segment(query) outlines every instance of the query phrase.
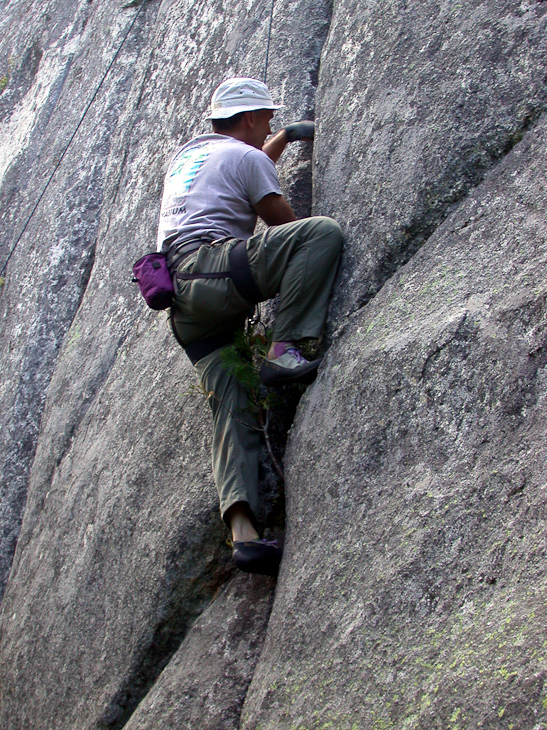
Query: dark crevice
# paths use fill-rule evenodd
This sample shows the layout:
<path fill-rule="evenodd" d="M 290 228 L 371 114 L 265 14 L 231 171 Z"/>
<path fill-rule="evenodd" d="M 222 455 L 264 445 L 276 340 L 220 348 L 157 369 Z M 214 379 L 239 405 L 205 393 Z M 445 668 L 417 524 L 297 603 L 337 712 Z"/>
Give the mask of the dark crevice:
<path fill-rule="evenodd" d="M 272 408 L 272 439 L 277 456 L 281 461 L 286 449 L 288 433 L 296 416 L 299 403 L 305 389 L 298 386 L 290 386 L 280 389 L 283 405 Z M 308 166 L 294 183 L 286 194 L 299 216 L 311 216 L 312 198 L 312 153 L 310 149 Z M 317 56 L 309 73 L 310 81 L 314 89 L 313 108 L 309 110 L 309 119 L 315 119 L 315 99 L 319 82 L 322 51 L 329 33 L 333 14 L 333 1 L 325 2 L 327 13 L 324 31 L 320 43 L 317 48 Z M 285 493 L 284 486 L 280 486 L 277 497 L 272 501 L 270 510 L 266 517 L 266 525 L 274 530 L 278 534 L 285 531 Z M 250 682 L 241 703 L 241 713 L 244 707 L 248 690 L 252 682 Z M 276 478 L 273 468 L 269 467 L 272 476 Z M 238 727 L 241 727 L 241 714 Z M 268 622 L 264 631 L 268 631 Z"/>
<path fill-rule="evenodd" d="M 134 671 L 124 687 L 119 690 L 98 726 L 98 730 L 121 730 L 154 685 L 158 677 L 180 647 L 193 623 L 208 606 L 216 591 L 233 577 L 234 571 L 224 544 L 224 527 L 218 524 L 217 512 L 207 519 L 211 520 L 209 538 L 218 542 L 214 560 L 208 571 L 204 572 L 190 591 L 182 575 L 175 576 L 165 608 L 165 617 L 156 627 L 153 638 L 146 652 L 136 663 Z M 274 534 L 282 540 L 285 526 L 285 496 L 283 488 L 262 443 L 259 480 L 260 510 L 257 516 L 266 535 Z M 294 419 L 303 390 L 296 385 L 279 389 L 281 404 L 272 408 L 269 421 L 269 432 L 275 456 L 282 461 L 286 445 L 288 432 Z M 311 202 L 311 163 L 308 169 L 289 182 L 289 190 L 286 194 L 299 209 L 309 209 Z M 318 83 L 321 46 L 312 72 L 315 90 Z M 177 561 L 176 556 L 169 560 L 175 566 Z M 244 696 L 241 701 L 241 710 L 245 700 Z M 327 29 L 323 38 L 324 43 L 327 35 Z"/>
<path fill-rule="evenodd" d="M 181 541 L 175 552 L 167 556 L 168 569 L 165 576 L 164 589 L 166 597 L 161 608 L 162 618 L 155 627 L 153 636 L 146 651 L 135 660 L 135 665 L 127 681 L 111 700 L 102 717 L 97 724 L 97 730 L 119 730 L 125 726 L 140 703 L 146 696 L 185 638 L 192 625 L 209 605 L 217 593 L 234 575 L 234 569 L 229 560 L 229 553 L 222 541 L 223 526 L 219 525 L 217 510 L 212 513 L 201 515 L 196 519 L 206 525 L 207 531 L 196 544 L 189 545 Z M 184 575 L 179 566 L 181 555 L 185 552 L 185 564 L 202 564 L 202 554 L 210 554 L 211 545 L 215 545 L 211 563 L 195 575 Z M 188 558 L 188 552 L 196 554 L 194 560 Z"/>
<path fill-rule="evenodd" d="M 202 515 L 196 520 L 206 526 L 207 532 L 199 538 L 197 544 L 179 543 L 175 552 L 168 556 L 166 561 L 169 567 L 166 574 L 164 603 L 160 610 L 163 616 L 155 628 L 153 637 L 143 655 L 135 661 L 135 666 L 126 683 L 114 696 L 97 726 L 98 730 L 121 730 L 154 685 L 159 676 L 181 646 L 193 624 L 207 608 L 219 590 L 234 577 L 236 571 L 231 562 L 230 553 L 225 544 L 226 530 L 220 522 L 216 509 L 212 513 Z M 285 521 L 284 492 L 275 471 L 269 462 L 264 444 L 261 450 L 261 462 L 259 480 L 260 510 L 257 516 L 265 534 L 274 534 L 282 540 Z M 272 409 L 270 420 L 270 436 L 276 457 L 282 460 L 288 434 L 303 390 L 297 386 L 287 386 L 280 390 L 282 403 Z M 213 559 L 196 576 L 191 578 L 181 572 L 179 565 L 182 553 L 185 553 L 185 563 L 200 565 L 203 554 L 213 554 Z M 195 552 L 195 559 L 187 558 L 189 553 Z"/>
<path fill-rule="evenodd" d="M 164 590 L 165 596 L 163 606 L 159 609 L 163 615 L 161 621 L 155 627 L 153 637 L 143 655 L 135 661 L 135 666 L 126 683 L 115 695 L 97 726 L 98 730 L 121 730 L 153 687 L 159 676 L 181 646 L 193 624 L 208 607 L 218 591 L 230 581 L 237 572 L 231 562 L 231 555 L 225 544 L 226 529 L 219 521 L 216 509 L 211 513 L 203 514 L 196 519 L 206 527 L 206 532 L 197 538 L 197 542 L 191 544 L 182 540 L 178 543 L 176 551 L 167 556 L 166 562 L 169 567 L 166 573 Z M 260 508 L 257 517 L 264 534 L 274 534 L 282 540 L 285 526 L 285 505 L 283 488 L 274 469 L 268 459 L 264 443 L 262 443 L 259 480 Z M 303 389 L 297 386 L 287 386 L 279 390 L 281 404 L 271 409 L 269 432 L 276 457 L 282 460 L 288 435 Z M 213 554 L 213 558 L 197 575 L 190 578 L 181 571 L 179 565 L 183 552 L 186 564 L 200 565 L 204 554 Z M 187 556 L 195 552 L 194 560 Z"/>

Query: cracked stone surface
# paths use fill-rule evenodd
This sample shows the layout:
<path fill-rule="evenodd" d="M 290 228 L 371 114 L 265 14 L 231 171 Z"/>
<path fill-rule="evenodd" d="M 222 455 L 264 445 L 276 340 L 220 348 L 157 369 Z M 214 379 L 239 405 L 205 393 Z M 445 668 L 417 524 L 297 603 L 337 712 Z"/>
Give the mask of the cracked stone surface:
<path fill-rule="evenodd" d="M 398 267 L 410 258 L 453 208 L 484 175 L 520 138 L 547 108 L 547 6 L 545 2 L 516 3 L 509 0 L 474 0 L 464 3 L 427 0 L 418 3 L 402 0 L 389 3 L 344 0 L 335 3 L 329 37 L 323 52 L 317 101 L 318 132 L 315 145 L 314 188 L 314 212 L 340 218 L 349 243 L 333 303 L 330 329 L 342 325 L 346 316 L 371 298 Z"/>
<path fill-rule="evenodd" d="M 542 730 L 547 727 L 545 616 L 546 216 L 547 3 L 542 0 L 452 2 L 278 0 L 274 3 L 209 0 L 149 0 L 10 260 L 0 298 L 2 316 L 0 450 L 2 456 L 0 584 L 7 582 L 0 612 L 0 726 L 13 730 L 104 730 L 197 727 L 215 730 L 476 730 Z M 208 128 L 204 120 L 211 91 L 229 75 L 264 75 L 274 95 L 285 106 L 272 126 L 316 115 L 317 143 L 291 146 L 280 168 L 281 183 L 299 214 L 328 214 L 339 220 L 348 238 L 329 318 L 326 357 L 318 379 L 300 401 L 286 453 L 287 542 L 272 609 L 273 581 L 233 574 L 210 471 L 208 404 L 188 391 L 194 374 L 169 332 L 166 316 L 148 311 L 130 281 L 131 263 L 154 245 L 164 167 L 178 142 Z M 2 265 L 139 7 L 131 2 L 0 0 L 0 188 Z M 264 468 L 265 513 L 277 504 L 275 479 Z M 273 6 L 269 64 L 264 67 Z"/>
<path fill-rule="evenodd" d="M 289 728 L 451 728 L 547 728 L 547 661 L 545 655 L 547 520 L 546 426 L 547 390 L 547 187 L 545 179 L 547 123 L 544 119 L 484 181 L 368 305 L 355 314 L 331 349 L 317 381 L 302 399 L 287 450 L 287 541 L 268 634 L 243 710 L 242 730 Z"/>

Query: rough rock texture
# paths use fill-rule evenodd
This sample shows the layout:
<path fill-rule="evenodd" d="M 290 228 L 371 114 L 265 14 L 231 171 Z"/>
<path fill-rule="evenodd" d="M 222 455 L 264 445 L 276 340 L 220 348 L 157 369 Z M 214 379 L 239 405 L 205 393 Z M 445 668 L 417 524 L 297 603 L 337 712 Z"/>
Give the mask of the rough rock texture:
<path fill-rule="evenodd" d="M 272 602 L 274 579 L 260 576 L 246 576 L 242 574 L 230 583 L 227 588 L 198 619 L 171 661 L 125 727 L 129 730 L 146 730 L 153 727 L 166 729 L 234 730 L 238 728 L 242 702 L 253 672 L 263 641 Z"/>
<path fill-rule="evenodd" d="M 0 444 L 2 449 L 1 570 L 5 580 L 19 538 L 0 612 L 0 727 L 10 730 L 103 730 L 181 727 L 312 730 L 459 729 L 540 730 L 547 727 L 545 644 L 545 479 L 546 121 L 546 2 L 389 2 L 337 0 L 332 11 L 327 0 L 148 1 L 9 262 L 0 296 L 2 319 Z M 164 166 L 179 141 L 208 128 L 203 120 L 213 87 L 228 75 L 264 76 L 272 6 L 274 13 L 266 81 L 285 106 L 276 124 L 318 113 L 313 167 L 305 145 L 291 147 L 279 174 L 299 213 L 309 211 L 312 176 L 314 212 L 337 217 L 348 238 L 329 321 L 329 348 L 322 372 L 299 406 L 287 455 L 287 547 L 269 623 L 272 582 L 233 576 L 210 473 L 208 404 L 189 392 L 193 372 L 170 336 L 165 314 L 153 315 L 138 298 L 129 276 L 132 261 L 153 246 Z M 139 8 L 105 2 L 27 2 L 0 2 L 2 265 Z M 264 469 L 265 520 L 277 485 Z"/>
<path fill-rule="evenodd" d="M 105 169 L 116 121 L 124 105 L 139 54 L 148 41 L 158 3 L 144 8 L 124 46 L 121 61 L 115 65 L 80 127 L 77 144 L 71 145 L 35 213 L 20 237 L 31 213 L 81 119 L 87 102 L 91 99 L 134 18 L 135 10 L 118 8 L 114 14 L 107 3 L 59 3 L 9 2 L 3 10 L 0 50 L 0 75 L 7 85 L 0 96 L 0 174 L 3 178 L 0 190 L 0 263 L 3 267 L 10 254 L 0 305 L 4 346 L 0 355 L 2 411 L 0 417 L 1 488 L 0 521 L 0 596 L 9 573 L 26 498 L 27 485 L 47 390 L 60 348 L 85 292 L 94 260 L 99 214 L 103 200 Z"/>
<path fill-rule="evenodd" d="M 46 362 L 36 342 L 17 329 L 16 307 L 23 306 L 30 247 L 34 245 L 36 265 L 51 253 L 55 207 L 45 195 L 50 216 L 38 212 L 10 260 L 2 296 L 6 337 L 11 337 L 13 352 L 3 350 L 3 380 L 8 407 L 24 383 L 39 384 L 21 363 L 28 349 L 42 369 L 41 393 L 48 396 L 46 404 L 32 401 L 32 418 L 21 419 L 16 408 L 6 410 L 18 438 L 29 440 L 19 461 L 13 456 L 20 478 L 16 501 L 7 492 L 6 532 L 11 532 L 4 563 L 7 567 L 26 490 L 25 471 L 32 460 L 24 522 L 2 607 L 0 727 L 116 728 L 122 726 L 179 645 L 194 620 L 232 573 L 210 471 L 208 406 L 203 399 L 188 392 L 194 380 L 191 367 L 170 335 L 165 314 L 154 315 L 144 305 L 130 281 L 131 263 L 154 245 L 163 174 L 170 153 L 183 138 L 208 128 L 204 119 L 211 93 L 221 78 L 231 75 L 263 75 L 270 11 L 264 4 L 173 2 L 157 5 L 144 30 L 150 40 L 137 56 L 120 54 L 119 63 L 132 72 L 132 86 L 122 100 L 109 145 L 101 157 L 101 205 L 91 255 L 93 263 L 77 314 L 61 306 L 63 287 L 71 291 L 72 280 L 60 282 L 46 270 L 32 289 L 31 314 L 45 318 L 40 326 L 49 339 L 52 358 Z M 306 115 L 313 100 L 311 90 L 330 11 L 321 3 L 307 2 L 307 14 L 296 23 L 279 2 L 274 19 L 281 40 L 289 34 L 308 34 L 315 40 L 304 48 L 295 43 L 268 65 L 269 84 L 292 118 Z M 66 162 L 68 178 L 86 166 L 94 136 L 83 129 L 68 150 L 75 162 Z M 285 176 L 297 180 L 306 167 L 295 150 Z M 233 708 L 243 701 L 244 685 L 234 684 Z M 275 80 L 292 68 L 291 80 L 278 89 Z M 109 3 L 96 3 L 97 12 L 108 13 Z M 62 199 L 66 191 L 56 183 L 51 189 Z M 96 52 L 103 52 L 99 34 L 95 34 Z M 83 185 L 80 203 L 84 206 L 88 189 Z M 57 9 L 61 19 L 67 11 L 61 3 Z M 271 478 L 262 484 L 270 495 Z M 38 229 L 45 238 L 37 245 Z M 52 297 L 58 283 L 59 299 Z"/>
<path fill-rule="evenodd" d="M 318 380 L 302 400 L 287 451 L 288 485 L 313 484 L 313 489 L 288 489 L 286 552 L 266 642 L 244 709 L 242 728 L 455 728 L 547 728 L 547 656 L 545 652 L 547 521 L 546 424 L 547 392 L 547 184 L 547 119 L 532 132 L 434 234 L 417 255 L 351 321 L 330 353 Z"/>
<path fill-rule="evenodd" d="M 86 353 L 86 368 L 74 404 L 62 407 L 81 409 L 110 368 L 120 343 L 134 326 L 134 318 L 124 308 L 136 306 L 134 287 L 125 286 L 131 262 L 153 246 L 164 166 L 178 142 L 210 126 L 203 121 L 210 96 L 220 78 L 238 73 L 263 77 L 265 71 L 274 94 L 287 106 L 279 120 L 313 116 L 313 103 L 320 51 L 328 26 L 329 8 L 317 0 L 304 3 L 307 15 L 294 20 L 294 2 L 276 3 L 268 63 L 266 67 L 267 39 L 270 27 L 270 9 L 257 2 L 244 8 L 237 3 L 159 2 L 148 0 L 36 212 L 11 257 L 1 302 L 3 327 L 8 345 L 1 354 L 2 380 L 2 503 L 0 507 L 0 593 L 7 578 L 19 529 L 44 401 L 60 348 L 81 301 L 99 248 L 99 265 L 110 269 L 113 249 L 123 248 L 111 281 L 102 294 L 116 310 L 117 332 L 109 319 L 110 345 L 103 344 L 91 363 Z M 10 30 L 0 47 L 0 78 L 5 68 L 7 85 L 0 97 L 4 145 L 0 155 L 4 177 L 0 193 L 3 266 L 39 196 L 139 9 L 118 5 L 113 16 L 111 3 L 13 3 L 7 5 L 4 23 Z M 283 183 L 301 216 L 310 213 L 310 152 L 301 145 L 294 145 L 281 172 Z M 68 342 L 74 344 L 85 328 L 100 329 L 100 321 L 94 314 L 74 326 Z M 117 204 L 118 186 L 126 184 L 126 200 Z M 294 39 L 300 36 L 312 39 L 304 47 L 295 47 Z M 67 417 L 60 429 L 70 431 L 77 420 Z M 118 121 L 113 150 L 109 148 Z M 136 77 L 128 98 L 128 85 Z M 116 225 L 109 215 L 119 215 Z"/>
<path fill-rule="evenodd" d="M 521 137 L 547 107 L 547 6 L 545 2 L 500 0 L 462 2 L 429 0 L 423 2 L 360 0 L 344 0 L 336 3 L 329 37 L 322 58 L 318 105 L 319 136 L 315 151 L 314 184 L 315 212 L 342 218 L 349 243 L 333 306 L 331 328 L 375 294 L 388 277 L 418 249 L 450 210 Z M 358 18 L 358 23 L 348 22 L 348 18 Z"/>

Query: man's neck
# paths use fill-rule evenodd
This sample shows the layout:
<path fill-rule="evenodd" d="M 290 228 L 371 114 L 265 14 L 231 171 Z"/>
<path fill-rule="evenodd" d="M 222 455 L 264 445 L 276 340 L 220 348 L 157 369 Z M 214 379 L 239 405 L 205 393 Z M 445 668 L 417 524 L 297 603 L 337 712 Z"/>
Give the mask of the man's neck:
<path fill-rule="evenodd" d="M 243 142 L 251 146 L 256 146 L 253 142 L 254 136 L 252 130 L 246 125 L 242 122 L 240 125 L 228 130 L 219 131 L 217 133 Z"/>

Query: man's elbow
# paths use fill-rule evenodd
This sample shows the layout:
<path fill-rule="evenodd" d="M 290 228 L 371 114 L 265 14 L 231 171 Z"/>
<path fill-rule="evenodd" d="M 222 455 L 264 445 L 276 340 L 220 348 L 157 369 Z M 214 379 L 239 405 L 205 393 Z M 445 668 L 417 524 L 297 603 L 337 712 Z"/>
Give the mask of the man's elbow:
<path fill-rule="evenodd" d="M 276 194 L 269 194 L 256 204 L 255 209 L 259 217 L 269 226 L 274 226 L 296 221 L 297 218 L 292 208 L 283 196 Z"/>

